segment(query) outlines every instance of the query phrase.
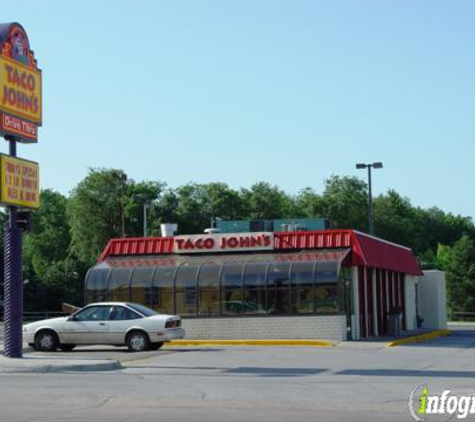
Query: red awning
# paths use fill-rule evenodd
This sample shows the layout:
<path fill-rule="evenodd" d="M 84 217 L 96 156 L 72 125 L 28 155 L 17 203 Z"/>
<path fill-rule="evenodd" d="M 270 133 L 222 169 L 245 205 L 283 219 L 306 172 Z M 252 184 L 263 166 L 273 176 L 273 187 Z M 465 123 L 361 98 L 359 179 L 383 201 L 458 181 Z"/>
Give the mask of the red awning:
<path fill-rule="evenodd" d="M 336 249 L 334 250 L 312 250 L 288 253 L 253 253 L 239 254 L 203 255 L 195 256 L 185 255 L 139 256 L 120 256 L 108 257 L 100 264 L 100 268 L 104 268 L 109 267 L 113 268 L 157 267 L 174 267 L 185 264 L 188 265 L 221 265 L 226 263 L 241 262 L 249 263 L 286 262 L 335 262 L 339 267 L 349 253 L 351 249 Z"/>
<path fill-rule="evenodd" d="M 294 232 L 274 232 L 274 251 L 290 251 L 324 249 L 325 250 L 351 248 L 351 265 L 369 267 L 415 275 L 422 275 L 420 267 L 411 249 L 353 230 L 326 230 L 322 231 Z M 107 257 L 122 256 L 139 259 L 153 255 L 164 255 L 174 260 L 177 255 L 173 255 L 174 237 L 165 237 L 161 238 L 127 238 L 110 240 L 98 261 L 103 262 Z"/>
<path fill-rule="evenodd" d="M 337 248 L 350 247 L 352 251 L 352 265 L 376 268 L 416 275 L 422 275 L 420 267 L 411 249 L 403 246 L 399 245 L 353 230 L 327 230 L 323 231 L 297 232 L 275 233 L 275 249 L 295 249 L 318 248 Z"/>

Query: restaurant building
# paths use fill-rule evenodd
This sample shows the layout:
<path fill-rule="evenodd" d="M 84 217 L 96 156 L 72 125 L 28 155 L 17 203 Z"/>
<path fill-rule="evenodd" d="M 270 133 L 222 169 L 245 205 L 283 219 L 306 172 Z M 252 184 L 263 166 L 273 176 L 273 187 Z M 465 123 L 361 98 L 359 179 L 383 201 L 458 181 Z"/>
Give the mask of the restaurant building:
<path fill-rule="evenodd" d="M 410 249 L 354 230 L 263 231 L 258 232 L 214 233 L 205 234 L 141 238 L 110 239 L 96 266 L 90 269 L 86 277 L 85 294 L 87 303 L 106 300 L 138 302 L 164 313 L 181 314 L 188 339 L 328 339 L 336 340 L 357 339 L 386 335 L 391 328 L 391 316 L 398 315 L 402 331 L 416 328 L 418 316 L 416 286 L 423 275 L 415 257 Z M 300 227 L 294 225 L 286 228 L 293 230 Z"/>

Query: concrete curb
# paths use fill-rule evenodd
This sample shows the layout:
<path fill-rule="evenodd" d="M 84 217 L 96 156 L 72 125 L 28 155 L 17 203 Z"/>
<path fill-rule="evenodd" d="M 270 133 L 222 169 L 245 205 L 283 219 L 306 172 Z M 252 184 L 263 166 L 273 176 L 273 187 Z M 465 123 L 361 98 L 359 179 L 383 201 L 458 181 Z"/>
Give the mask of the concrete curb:
<path fill-rule="evenodd" d="M 168 342 L 164 345 L 173 347 L 182 346 L 286 346 L 327 347 L 335 346 L 336 342 L 324 340 L 257 340 L 248 339 L 244 340 L 176 340 Z"/>
<path fill-rule="evenodd" d="M 392 347 L 404 345 L 412 343 L 421 342 L 425 341 L 444 336 L 450 335 L 451 331 L 446 329 L 444 330 L 437 330 L 427 333 L 405 338 L 392 341 L 386 344 L 387 347 Z"/>
<path fill-rule="evenodd" d="M 106 371 L 117 370 L 123 368 L 120 362 L 111 360 L 77 360 L 75 361 L 71 359 L 65 360 L 50 358 L 46 359 L 33 357 L 25 357 L 22 359 L 13 359 L 0 356 L 0 373 L 47 373 L 70 372 L 83 372 Z"/>

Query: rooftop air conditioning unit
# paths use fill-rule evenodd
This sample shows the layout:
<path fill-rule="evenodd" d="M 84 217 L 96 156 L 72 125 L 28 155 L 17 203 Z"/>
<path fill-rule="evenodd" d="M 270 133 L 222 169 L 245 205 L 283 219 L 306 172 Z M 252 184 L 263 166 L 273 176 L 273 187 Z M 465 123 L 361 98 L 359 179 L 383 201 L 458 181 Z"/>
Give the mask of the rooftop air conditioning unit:
<path fill-rule="evenodd" d="M 162 237 L 173 237 L 178 228 L 178 226 L 177 224 L 165 223 L 160 225 L 161 233 Z"/>

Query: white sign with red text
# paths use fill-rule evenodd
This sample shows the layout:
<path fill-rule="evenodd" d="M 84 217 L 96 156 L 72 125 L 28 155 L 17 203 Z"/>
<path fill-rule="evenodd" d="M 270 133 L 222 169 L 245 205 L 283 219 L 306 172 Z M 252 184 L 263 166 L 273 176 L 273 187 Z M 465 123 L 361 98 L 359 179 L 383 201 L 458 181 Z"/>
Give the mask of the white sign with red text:
<path fill-rule="evenodd" d="M 250 233 L 236 233 L 192 235 L 174 236 L 174 253 L 201 253 L 232 252 L 249 251 L 270 250 L 274 250 L 274 233 L 270 232 L 254 232 Z"/>

